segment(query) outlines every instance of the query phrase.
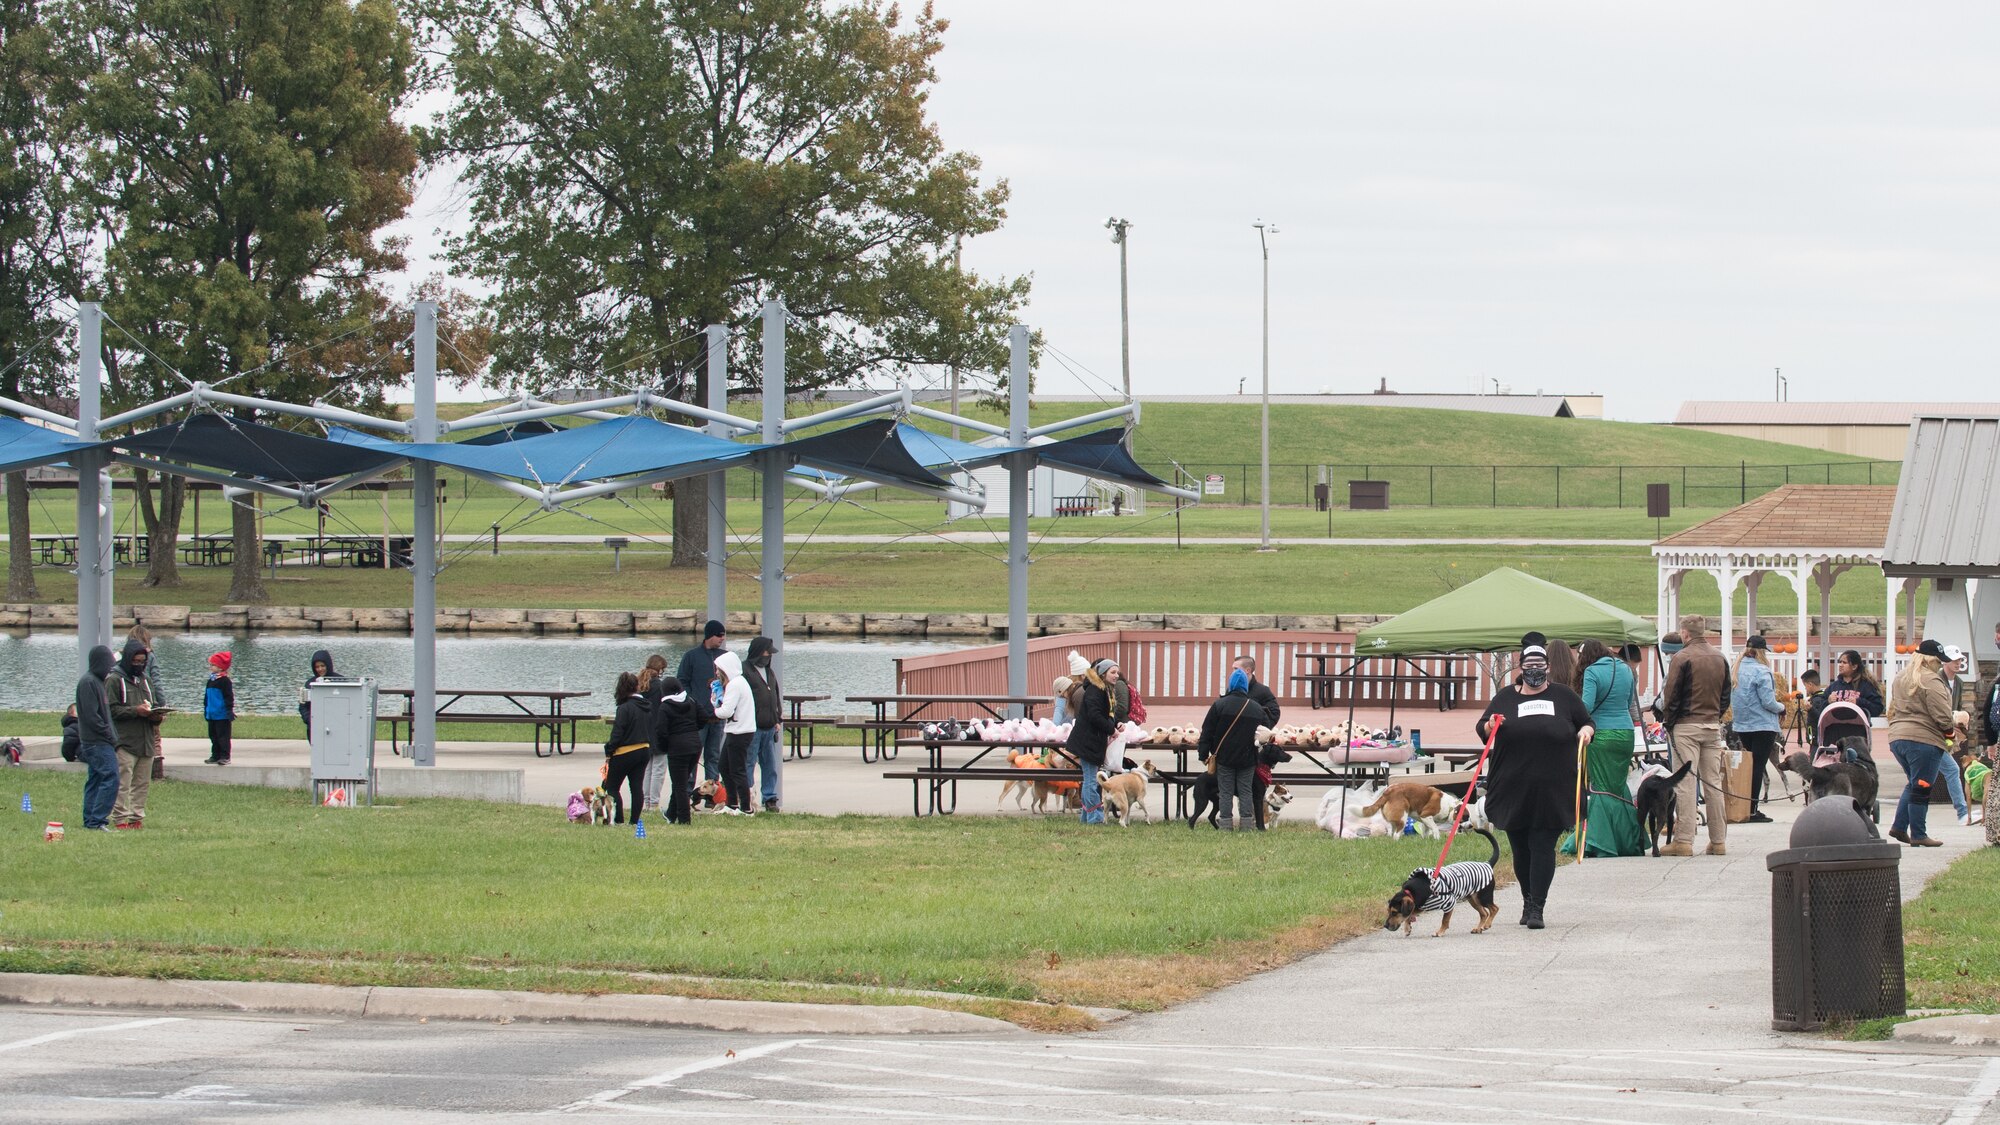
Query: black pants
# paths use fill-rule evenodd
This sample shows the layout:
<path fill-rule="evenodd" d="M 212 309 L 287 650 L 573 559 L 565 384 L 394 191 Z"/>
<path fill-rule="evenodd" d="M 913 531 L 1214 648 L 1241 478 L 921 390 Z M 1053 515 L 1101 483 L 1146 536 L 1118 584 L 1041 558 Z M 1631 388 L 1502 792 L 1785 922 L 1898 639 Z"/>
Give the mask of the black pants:
<path fill-rule="evenodd" d="M 689 754 L 667 756 L 667 767 L 669 796 L 666 808 L 666 818 L 669 823 L 685 825 L 691 823 L 691 805 L 694 774 L 702 759 L 701 753 L 697 751 Z"/>
<path fill-rule="evenodd" d="M 1775 753 L 1781 737 L 1781 732 L 1738 731 L 1737 736 L 1745 750 L 1751 754 L 1753 763 L 1749 795 L 1752 815 L 1758 812 L 1763 792 L 1767 766 Z"/>
<path fill-rule="evenodd" d="M 1520 885 L 1525 901 L 1531 908 L 1545 907 L 1556 864 L 1556 843 L 1564 830 L 1550 827 L 1507 831 L 1516 881 Z"/>
<path fill-rule="evenodd" d="M 721 760 L 722 783 L 726 790 L 729 805 L 745 812 L 751 811 L 748 765 L 749 751 L 754 733 L 725 734 Z"/>
<path fill-rule="evenodd" d="M 650 754 L 643 749 L 610 756 L 608 760 L 608 773 L 604 785 L 613 802 L 615 824 L 623 824 L 625 805 L 621 789 L 629 789 L 634 823 L 639 822 L 644 807 L 643 798 L 644 777 Z"/>
<path fill-rule="evenodd" d="M 229 763 L 232 751 L 232 720 L 207 720 L 208 735 L 211 745 L 211 759 L 220 763 Z"/>

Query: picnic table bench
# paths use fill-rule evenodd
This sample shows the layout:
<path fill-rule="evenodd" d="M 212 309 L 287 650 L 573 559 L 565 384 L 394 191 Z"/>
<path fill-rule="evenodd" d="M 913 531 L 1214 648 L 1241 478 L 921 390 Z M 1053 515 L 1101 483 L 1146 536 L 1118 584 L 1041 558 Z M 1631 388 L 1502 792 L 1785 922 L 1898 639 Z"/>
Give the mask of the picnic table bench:
<path fill-rule="evenodd" d="M 944 695 L 849 695 L 846 702 L 868 704 L 873 712 L 871 719 L 836 723 L 837 728 L 861 731 L 862 761 L 868 763 L 896 757 L 895 731 L 920 730 L 926 723 L 959 716 L 942 712 L 924 715 L 933 706 L 976 708 L 995 720 L 1005 718 L 998 708 L 1020 705 L 1026 717 L 1033 719 L 1035 707 L 1048 703 L 1047 699 L 1038 696 Z M 891 706 L 908 711 L 893 717 L 888 713 Z"/>
<path fill-rule="evenodd" d="M 435 692 L 440 701 L 435 716 L 437 723 L 524 725 L 533 727 L 535 755 L 540 758 L 573 753 L 577 744 L 577 723 L 602 720 L 602 715 L 565 712 L 564 701 L 588 697 L 594 693 L 580 690 L 496 689 L 439 689 Z M 389 723 L 392 754 L 400 754 L 398 735 L 402 727 L 414 725 L 414 688 L 389 688 L 380 690 L 379 695 L 401 697 L 404 701 L 403 712 L 378 715 L 378 721 Z M 514 706 L 515 711 L 483 712 L 452 710 L 454 703 L 475 698 L 498 698 Z M 546 703 L 546 710 L 536 710 L 530 703 Z M 563 746 L 566 727 L 568 747 Z M 544 750 L 544 733 L 548 748 Z"/>
<path fill-rule="evenodd" d="M 1060 744 L 1012 740 L 929 741 L 920 738 L 897 740 L 896 747 L 920 747 L 927 751 L 927 765 L 906 770 L 884 772 L 884 779 L 912 780 L 915 815 L 948 814 L 956 810 L 958 781 L 1018 781 L 1026 773 L 1039 780 L 1081 780 L 1078 769 L 1058 767 L 1043 771 L 1028 771 L 1009 765 L 996 764 L 989 756 L 993 751 L 1023 749 L 1049 751 L 1063 761 L 1071 758 Z M 1349 786 L 1386 783 L 1391 773 L 1386 764 L 1362 763 L 1337 767 L 1310 756 L 1312 752 L 1291 747 L 1295 755 L 1302 755 L 1315 769 L 1273 772 L 1273 783 L 1327 786 Z M 1199 770 L 1189 770 L 1187 759 L 1194 746 L 1145 743 L 1126 746 L 1126 757 L 1140 758 L 1149 754 L 1174 754 L 1174 767 L 1169 769 L 1159 763 L 1163 798 L 1185 817 L 1189 792 L 1205 775 Z M 963 763 L 947 765 L 943 758 L 947 746 L 977 751 Z M 925 799 L 928 785 L 928 810 Z"/>
<path fill-rule="evenodd" d="M 1288 677 L 1291 681 L 1305 686 L 1310 708 L 1319 709 L 1350 701 L 1412 703 L 1425 702 L 1425 688 L 1435 692 L 1429 699 L 1440 711 L 1454 709 L 1460 699 L 1470 695 L 1474 682 L 1473 675 L 1456 671 L 1465 658 L 1444 656 L 1422 658 L 1442 666 L 1441 672 L 1429 672 L 1405 658 L 1358 656 L 1350 653 L 1310 652 L 1296 654 L 1295 658 L 1311 669 Z M 1363 670 L 1360 665 L 1383 659 L 1390 660 L 1389 671 Z M 1327 663 L 1337 660 L 1352 661 L 1346 672 L 1328 672 Z M 1408 671 L 1398 671 L 1395 664 L 1399 660 L 1409 665 Z M 1353 695 L 1357 689 L 1373 689 L 1360 695 Z"/>
<path fill-rule="evenodd" d="M 818 724 L 837 724 L 843 717 L 835 715 L 805 714 L 804 705 L 831 700 L 833 696 L 825 694 L 787 694 L 783 697 L 787 707 L 787 745 L 784 760 L 809 759 L 814 751 L 814 727 Z"/>

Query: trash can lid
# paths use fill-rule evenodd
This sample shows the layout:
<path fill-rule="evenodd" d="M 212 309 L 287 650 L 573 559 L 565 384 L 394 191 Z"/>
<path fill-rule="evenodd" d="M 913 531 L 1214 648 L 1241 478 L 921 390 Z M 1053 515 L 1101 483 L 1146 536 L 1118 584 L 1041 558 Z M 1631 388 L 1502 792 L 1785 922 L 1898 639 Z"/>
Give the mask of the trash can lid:
<path fill-rule="evenodd" d="M 1788 844 L 1793 848 L 1821 847 L 1831 845 L 1881 843 L 1882 839 L 1876 825 L 1849 795 L 1831 794 L 1812 802 L 1804 808 L 1792 827 Z"/>

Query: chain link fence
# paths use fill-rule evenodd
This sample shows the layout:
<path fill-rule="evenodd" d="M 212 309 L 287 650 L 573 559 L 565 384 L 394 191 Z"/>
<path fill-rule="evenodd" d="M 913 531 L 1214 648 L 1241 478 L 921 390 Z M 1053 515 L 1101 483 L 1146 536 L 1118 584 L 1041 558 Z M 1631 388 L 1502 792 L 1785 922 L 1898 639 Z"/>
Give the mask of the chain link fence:
<path fill-rule="evenodd" d="M 1270 467 L 1273 505 L 1314 506 L 1316 486 L 1326 482 L 1333 506 L 1346 508 L 1349 480 L 1387 481 L 1390 507 L 1645 508 L 1647 484 L 1667 483 L 1675 508 L 1719 508 L 1742 504 L 1784 484 L 1895 485 L 1899 479 L 1900 461 L 1850 461 L 1794 464 L 1672 465 L 1473 465 L 1354 463 L 1274 464 Z M 1184 463 L 1181 467 L 1199 488 L 1206 482 L 1204 504 L 1249 505 L 1261 502 L 1260 467 L 1255 463 Z M 1152 472 L 1171 479 L 1172 465 L 1144 464 Z"/>

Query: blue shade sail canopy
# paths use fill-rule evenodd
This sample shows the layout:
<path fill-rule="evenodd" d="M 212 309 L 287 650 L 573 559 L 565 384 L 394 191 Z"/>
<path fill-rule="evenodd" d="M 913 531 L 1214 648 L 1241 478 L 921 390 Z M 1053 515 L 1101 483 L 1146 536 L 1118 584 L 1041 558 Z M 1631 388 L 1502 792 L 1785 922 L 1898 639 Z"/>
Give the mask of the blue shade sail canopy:
<path fill-rule="evenodd" d="M 1156 492 L 1169 487 L 1169 483 L 1139 466 L 1124 445 L 1124 429 L 1104 429 L 1034 447 L 1033 451 L 1040 462 L 1070 470 L 1088 477 Z"/>
<path fill-rule="evenodd" d="M 494 443 L 478 442 L 400 443 L 335 426 L 329 436 L 333 441 L 392 451 L 408 458 L 494 476 L 502 476 L 546 485 L 608 480 L 635 475 L 676 478 L 698 475 L 736 465 L 753 455 L 760 447 L 736 443 L 683 427 L 637 416 L 600 422 Z"/>
<path fill-rule="evenodd" d="M 520 423 L 464 440 L 461 444 L 486 446 L 499 445 L 527 437 L 559 432 L 561 428 L 545 420 L 538 419 Z"/>
<path fill-rule="evenodd" d="M 938 490 L 952 488 L 950 482 L 935 476 L 904 442 L 900 430 L 922 433 L 889 419 L 874 419 L 847 428 L 787 441 L 781 448 L 789 459 L 811 468 L 888 485 Z"/>
<path fill-rule="evenodd" d="M 387 468 L 405 459 L 398 449 L 381 450 L 325 439 L 244 420 L 226 419 L 207 413 L 195 413 L 182 421 L 126 437 L 112 439 L 104 443 L 126 453 L 145 454 L 204 468 L 220 470 L 239 477 L 270 482 L 306 484 Z"/>
<path fill-rule="evenodd" d="M 91 443 L 79 441 L 71 433 L 37 425 L 6 416 L 0 416 L 0 471 L 13 471 L 35 466 L 60 462 L 82 450 L 91 447 Z"/>
<path fill-rule="evenodd" d="M 999 462 L 1020 449 L 1005 444 L 981 445 L 956 439 L 904 423 L 897 426 L 898 439 L 917 462 L 931 469 L 950 467 L 956 469 L 972 469 Z"/>

